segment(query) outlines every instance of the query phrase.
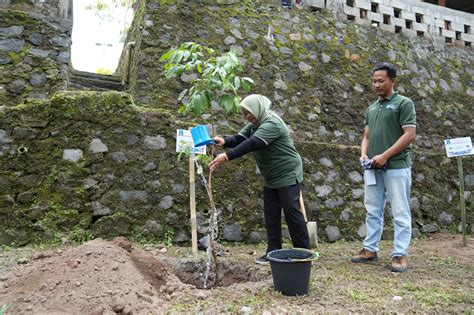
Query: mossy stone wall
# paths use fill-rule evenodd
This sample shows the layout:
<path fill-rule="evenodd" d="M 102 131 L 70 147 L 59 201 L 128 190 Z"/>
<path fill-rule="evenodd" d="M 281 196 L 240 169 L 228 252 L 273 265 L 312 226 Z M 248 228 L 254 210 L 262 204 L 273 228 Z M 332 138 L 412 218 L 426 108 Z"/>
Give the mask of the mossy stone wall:
<path fill-rule="evenodd" d="M 55 91 L 68 90 L 68 67 L 70 60 L 70 51 L 72 22 L 29 12 L 0 9 L 0 65 L 1 69 L 0 84 L 0 102 L 2 106 L 14 106 L 28 98 L 47 99 L 53 95 Z"/>
<path fill-rule="evenodd" d="M 413 186 L 411 203 L 415 233 L 428 233 L 441 229 L 456 231 L 460 222 L 458 182 L 455 160 L 446 158 L 443 139 L 471 135 L 473 130 L 473 56 L 471 50 L 442 46 L 421 39 L 416 41 L 372 28 L 334 20 L 330 15 L 303 10 L 284 11 L 277 5 L 248 2 L 221 6 L 191 3 L 183 4 L 143 1 L 128 40 L 136 43 L 132 58 L 130 93 L 62 92 L 42 100 L 26 99 L 24 94 L 8 99 L 0 109 L 0 244 L 14 244 L 63 239 L 83 240 L 93 237 L 132 236 L 138 239 L 161 239 L 173 235 L 176 242 L 189 241 L 189 178 L 187 160 L 178 161 L 175 152 L 175 130 L 211 122 L 211 115 L 195 118 L 177 115 L 177 96 L 190 77 L 184 76 L 179 80 L 165 80 L 158 59 L 168 49 L 188 40 L 194 40 L 223 51 L 232 47 L 241 51 L 246 73 L 257 81 L 253 92 L 265 94 L 273 100 L 275 109 L 291 127 L 296 145 L 304 160 L 305 179 L 303 190 L 309 219 L 318 221 L 320 238 L 327 241 L 358 239 L 364 236 L 364 217 L 362 172 L 358 164 L 359 150 L 363 127 L 363 111 L 375 97 L 370 91 L 370 69 L 375 62 L 386 60 L 396 63 L 400 71 L 398 90 L 413 99 L 417 108 L 419 126 L 414 148 Z M 264 239 L 262 200 L 262 180 L 256 172 L 252 157 L 248 156 L 230 163 L 214 174 L 213 185 L 219 215 L 220 239 L 256 242 Z M 218 133 L 229 134 L 237 131 L 244 122 L 240 115 L 226 115 L 216 108 L 212 116 Z M 209 208 L 205 188 L 197 181 L 198 235 L 205 236 Z M 467 210 L 471 208 L 474 177 L 472 156 L 464 159 Z M 387 208 L 386 237 L 391 237 L 389 213 Z M 42 71 L 43 64 L 31 65 L 33 71 Z M 473 214 L 468 210 L 468 222 L 472 228 Z M 53 91 L 63 90 L 62 85 L 52 86 Z M 9 28 L 11 21 L 1 27 Z M 49 86 L 38 91 L 49 91 Z"/>

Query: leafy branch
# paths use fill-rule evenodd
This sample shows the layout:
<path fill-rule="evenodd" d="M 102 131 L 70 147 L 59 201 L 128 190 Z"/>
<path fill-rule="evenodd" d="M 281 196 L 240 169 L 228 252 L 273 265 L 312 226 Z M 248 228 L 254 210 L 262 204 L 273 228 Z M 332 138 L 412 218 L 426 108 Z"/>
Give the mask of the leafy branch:
<path fill-rule="evenodd" d="M 232 50 L 219 56 L 216 56 L 216 51 L 212 49 L 193 42 L 187 42 L 182 44 L 179 48 L 170 50 L 160 58 L 160 61 L 165 62 L 164 73 L 167 78 L 175 78 L 186 73 L 197 74 L 197 78 L 191 81 L 191 87 L 183 90 L 178 97 L 178 101 L 182 101 L 183 105 L 178 110 L 179 113 L 186 114 L 191 113 L 196 116 L 200 116 L 205 112 L 210 109 L 213 101 L 217 102 L 219 106 L 227 112 L 239 112 L 239 108 L 240 98 L 238 94 L 239 90 L 246 92 L 250 91 L 251 87 L 254 82 L 250 77 L 242 77 L 237 74 L 243 70 L 236 51 Z"/>
<path fill-rule="evenodd" d="M 211 123 L 213 120 L 211 104 L 215 102 L 228 113 L 239 112 L 240 97 L 239 92 L 249 92 L 254 82 L 251 78 L 239 75 L 243 70 L 237 52 L 232 50 L 218 56 L 214 49 L 192 42 L 185 42 L 175 49 L 171 49 L 160 58 L 160 62 L 165 62 L 164 73 L 167 79 L 176 78 L 184 74 L 194 75 L 189 87 L 183 89 L 177 98 L 182 104 L 177 111 L 182 114 L 191 114 L 195 116 L 200 116 L 211 109 Z M 215 236 L 217 225 L 217 214 L 212 191 L 212 172 L 210 172 L 206 183 L 204 175 L 200 173 L 206 188 L 210 202 L 210 217 L 209 222 L 211 254 L 215 265 L 216 283 L 218 282 L 219 270 L 215 240 Z M 209 162 L 214 156 L 215 148 L 214 143 L 211 147 L 211 156 Z M 212 123 L 212 139 L 214 136 L 214 128 Z"/>

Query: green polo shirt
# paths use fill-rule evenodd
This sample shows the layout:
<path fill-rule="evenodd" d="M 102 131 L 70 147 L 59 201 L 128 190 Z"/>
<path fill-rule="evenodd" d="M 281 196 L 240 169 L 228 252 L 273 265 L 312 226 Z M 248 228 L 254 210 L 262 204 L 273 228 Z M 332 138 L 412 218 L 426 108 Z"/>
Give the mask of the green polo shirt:
<path fill-rule="evenodd" d="M 302 161 L 300 156 L 296 150 L 290 136 L 289 129 L 280 117 L 272 113 L 259 125 L 255 127 L 249 123 L 238 133 L 247 138 L 253 135 L 263 140 L 267 145 L 266 147 L 253 152 L 259 169 L 264 178 L 264 185 L 269 188 L 274 189 L 292 185 L 303 182 L 303 176 Z"/>
<path fill-rule="evenodd" d="M 414 104 L 411 99 L 398 94 L 398 92 L 394 92 L 388 99 L 377 100 L 366 109 L 365 114 L 365 126 L 368 127 L 369 137 L 368 156 L 371 158 L 376 155 L 381 154 L 394 144 L 403 134 L 403 127 L 416 127 L 416 114 Z M 410 167 L 412 163 L 411 158 L 411 149 L 409 144 L 409 146 L 388 160 L 388 169 L 397 169 Z"/>

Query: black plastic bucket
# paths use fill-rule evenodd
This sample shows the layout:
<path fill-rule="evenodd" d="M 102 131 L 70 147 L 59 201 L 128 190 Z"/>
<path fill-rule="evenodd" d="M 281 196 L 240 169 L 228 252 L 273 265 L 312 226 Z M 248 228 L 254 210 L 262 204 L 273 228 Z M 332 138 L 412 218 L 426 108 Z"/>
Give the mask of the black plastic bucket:
<path fill-rule="evenodd" d="M 309 250 L 305 249 L 294 248 L 292 249 L 281 249 L 272 251 L 267 254 L 267 258 L 270 262 L 272 276 L 275 289 L 283 294 L 288 296 L 303 295 L 308 294 L 310 276 L 312 261 L 317 258 L 317 254 Z"/>

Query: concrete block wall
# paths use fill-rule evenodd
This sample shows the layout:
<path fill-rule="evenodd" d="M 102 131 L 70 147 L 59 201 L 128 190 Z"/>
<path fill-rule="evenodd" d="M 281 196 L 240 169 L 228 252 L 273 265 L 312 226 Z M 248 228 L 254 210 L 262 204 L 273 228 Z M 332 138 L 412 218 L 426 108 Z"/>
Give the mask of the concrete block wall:
<path fill-rule="evenodd" d="M 305 4 L 312 7 L 331 10 L 336 17 L 343 17 L 362 25 L 376 25 L 386 31 L 400 33 L 412 37 L 420 36 L 434 39 L 440 41 L 470 48 L 474 46 L 474 14 L 463 12 L 419 1 L 399 0 L 306 0 Z"/>

